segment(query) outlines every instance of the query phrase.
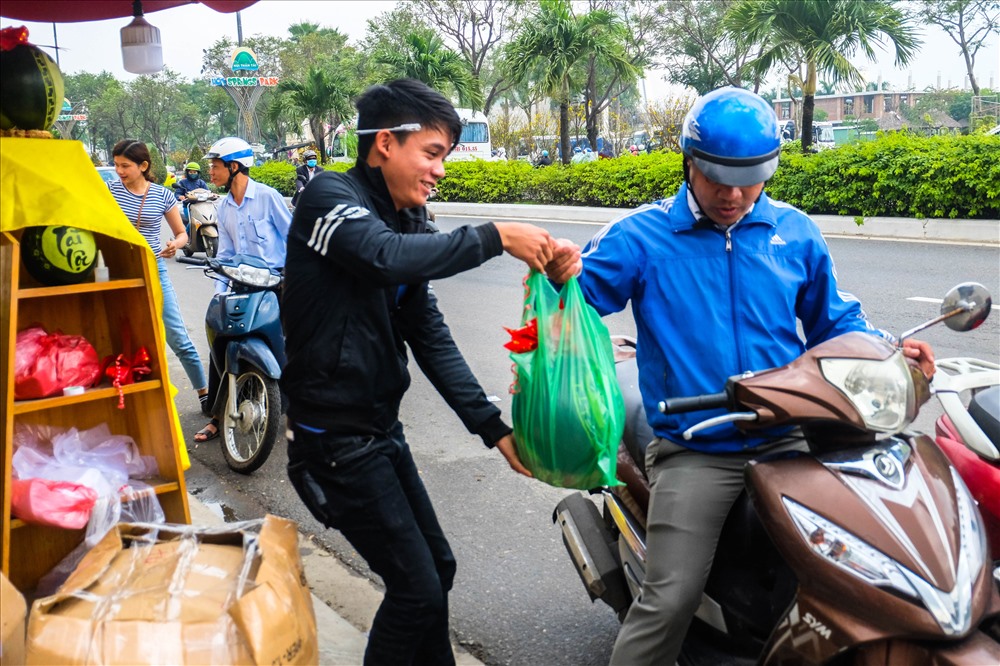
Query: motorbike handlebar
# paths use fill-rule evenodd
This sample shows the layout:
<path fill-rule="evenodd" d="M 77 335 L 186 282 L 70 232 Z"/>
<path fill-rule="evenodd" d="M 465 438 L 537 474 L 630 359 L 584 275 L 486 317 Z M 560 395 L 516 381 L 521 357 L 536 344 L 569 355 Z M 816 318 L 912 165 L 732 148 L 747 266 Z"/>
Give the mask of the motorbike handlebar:
<path fill-rule="evenodd" d="M 208 261 L 205 259 L 190 257 L 178 256 L 175 260 L 180 263 L 203 267 L 208 265 Z"/>
<path fill-rule="evenodd" d="M 729 395 L 724 391 L 718 393 L 687 397 L 671 398 L 665 400 L 658 403 L 658 410 L 662 413 L 668 414 L 706 410 L 727 407 L 729 403 Z"/>

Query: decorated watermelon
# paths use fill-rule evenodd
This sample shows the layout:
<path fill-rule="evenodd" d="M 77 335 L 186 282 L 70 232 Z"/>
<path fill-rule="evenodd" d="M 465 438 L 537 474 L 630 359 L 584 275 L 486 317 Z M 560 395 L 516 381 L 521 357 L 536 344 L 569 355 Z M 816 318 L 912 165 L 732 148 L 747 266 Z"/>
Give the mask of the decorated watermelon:
<path fill-rule="evenodd" d="M 0 78 L 3 82 L 0 92 L 0 129 L 47 130 L 55 123 L 64 97 L 64 84 L 62 75 L 54 61 L 42 50 L 27 42 L 28 30 L 22 26 L 4 28 L 0 33 Z"/>
<path fill-rule="evenodd" d="M 95 238 L 91 232 L 67 226 L 35 226 L 26 228 L 21 239 L 23 263 L 28 273 L 44 285 L 64 285 L 80 283 L 88 279 L 92 273 L 97 254 Z"/>

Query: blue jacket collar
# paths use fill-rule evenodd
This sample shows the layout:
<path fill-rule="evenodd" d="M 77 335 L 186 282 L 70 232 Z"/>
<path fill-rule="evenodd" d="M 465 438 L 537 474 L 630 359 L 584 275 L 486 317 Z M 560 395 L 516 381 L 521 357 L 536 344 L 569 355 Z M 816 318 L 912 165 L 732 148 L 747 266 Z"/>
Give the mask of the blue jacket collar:
<path fill-rule="evenodd" d="M 677 232 L 703 228 L 714 228 L 715 224 L 708 218 L 697 219 L 693 213 L 688 203 L 688 193 L 689 189 L 687 183 L 683 183 L 674 198 L 669 208 L 668 223 L 670 230 Z M 775 211 L 766 194 L 763 190 L 752 210 L 738 222 L 740 226 L 759 223 L 777 227 L 777 220 Z"/>

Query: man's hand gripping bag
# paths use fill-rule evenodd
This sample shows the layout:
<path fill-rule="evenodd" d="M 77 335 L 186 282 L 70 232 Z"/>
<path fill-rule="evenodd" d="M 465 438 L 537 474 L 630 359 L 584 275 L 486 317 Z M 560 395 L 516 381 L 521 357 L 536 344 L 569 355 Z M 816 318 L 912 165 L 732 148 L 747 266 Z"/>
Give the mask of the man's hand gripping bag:
<path fill-rule="evenodd" d="M 625 422 L 623 399 L 617 382 L 609 333 L 598 315 L 585 301 L 576 278 L 570 279 L 558 294 L 543 274 L 533 271 L 527 277 L 521 330 L 511 331 L 512 340 L 506 345 L 514 362 L 515 381 L 511 388 L 513 426 L 519 455 L 524 465 L 539 479 L 553 486 L 580 489 L 616 485 L 616 457 Z"/>

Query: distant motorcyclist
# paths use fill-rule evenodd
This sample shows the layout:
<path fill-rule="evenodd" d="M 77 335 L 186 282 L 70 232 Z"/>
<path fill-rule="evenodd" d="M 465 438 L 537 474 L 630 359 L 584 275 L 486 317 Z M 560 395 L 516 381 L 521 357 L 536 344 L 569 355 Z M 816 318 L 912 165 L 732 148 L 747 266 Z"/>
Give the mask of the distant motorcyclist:
<path fill-rule="evenodd" d="M 167 173 L 163 185 L 168 189 L 172 188 L 176 185 L 177 179 L 175 175 L 173 167 L 167 165 L 166 169 Z"/>
<path fill-rule="evenodd" d="M 208 185 L 200 176 L 201 167 L 199 163 L 192 161 L 185 166 L 185 171 L 184 178 L 178 180 L 173 186 L 174 191 L 178 200 L 184 201 L 190 192 L 197 189 L 207 189 Z"/>
<path fill-rule="evenodd" d="M 538 167 L 548 166 L 552 164 L 552 160 L 549 155 L 549 150 L 543 150 L 539 159 L 535 162 L 535 166 Z"/>
<path fill-rule="evenodd" d="M 305 163 L 296 168 L 296 180 L 295 191 L 291 202 L 294 207 L 297 203 L 301 193 L 312 178 L 323 171 L 318 165 L 316 150 L 309 149 L 304 152 L 303 156 Z"/>
<path fill-rule="evenodd" d="M 207 189 L 208 185 L 200 176 L 200 163 L 192 161 L 185 166 L 185 173 L 184 177 L 174 182 L 172 188 L 177 199 L 182 202 L 186 201 L 188 194 L 192 191 L 200 188 Z M 188 206 L 181 206 L 181 217 L 187 230 L 189 223 Z"/>

